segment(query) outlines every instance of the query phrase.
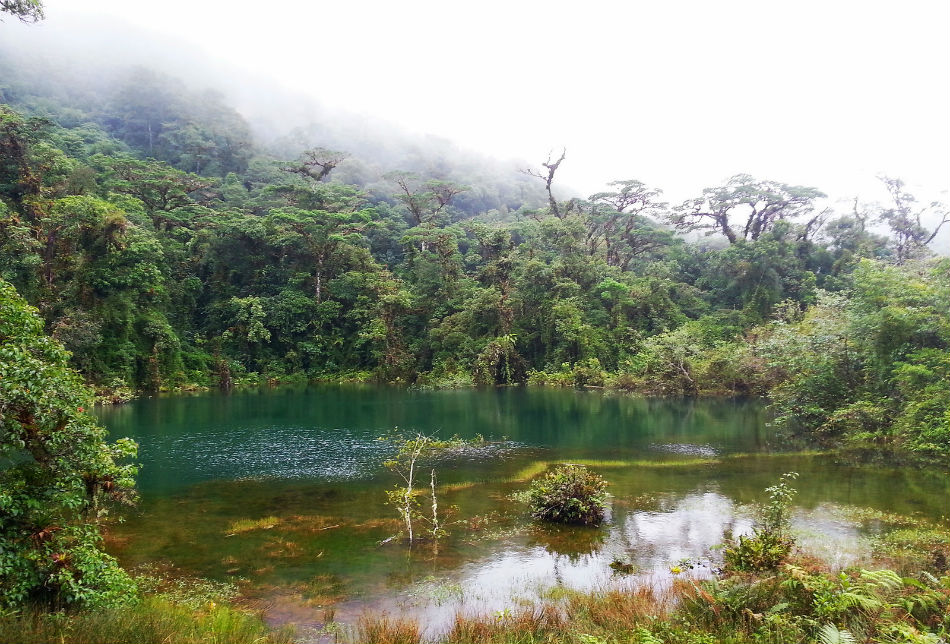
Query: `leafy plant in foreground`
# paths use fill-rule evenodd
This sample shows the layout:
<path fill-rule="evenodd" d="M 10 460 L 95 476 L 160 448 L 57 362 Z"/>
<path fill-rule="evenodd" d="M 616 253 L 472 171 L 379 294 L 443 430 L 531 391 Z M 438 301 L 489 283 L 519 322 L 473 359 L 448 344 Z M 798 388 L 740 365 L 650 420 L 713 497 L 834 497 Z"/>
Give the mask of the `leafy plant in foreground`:
<path fill-rule="evenodd" d="M 789 510 L 791 501 L 797 491 L 789 486 L 789 482 L 799 476 L 796 472 L 790 472 L 782 475 L 779 482 L 765 489 L 770 501 L 761 508 L 752 536 L 741 535 L 735 544 L 724 549 L 724 556 L 727 567 L 739 571 L 750 572 L 776 569 L 788 556 L 795 542 L 789 534 L 790 516 Z"/>
<path fill-rule="evenodd" d="M 130 500 L 137 467 L 117 464 L 118 460 L 135 456 L 136 444 L 127 439 L 107 444 L 105 430 L 97 425 L 87 410 L 93 405 L 93 395 L 67 363 L 69 355 L 59 343 L 43 334 L 43 322 L 9 284 L 0 279 L 0 607 L 17 608 L 32 602 L 56 606 L 75 605 L 98 606 L 119 604 L 135 598 L 135 584 L 112 557 L 102 551 L 98 522 L 106 512 L 104 502 Z"/>

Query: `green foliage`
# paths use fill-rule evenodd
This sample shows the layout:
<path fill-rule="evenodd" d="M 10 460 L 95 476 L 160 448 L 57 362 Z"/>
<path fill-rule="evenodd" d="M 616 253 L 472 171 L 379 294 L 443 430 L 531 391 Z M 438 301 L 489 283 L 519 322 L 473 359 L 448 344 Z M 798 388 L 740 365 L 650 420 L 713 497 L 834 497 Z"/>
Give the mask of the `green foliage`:
<path fill-rule="evenodd" d="M 476 384 L 489 385 L 523 383 L 526 379 L 524 361 L 518 353 L 515 347 L 515 338 L 509 334 L 490 341 L 476 358 L 473 368 L 473 379 Z"/>
<path fill-rule="evenodd" d="M 197 609 L 162 596 L 148 598 L 138 605 L 105 608 L 97 611 L 86 611 L 66 616 L 61 613 L 46 614 L 27 612 L 16 616 L 0 617 L 0 640 L 28 644 L 84 644 L 90 642 L 106 644 L 124 644 L 130 642 L 145 644 L 163 644 L 171 641 L 186 644 L 201 644 L 211 642 L 226 642 L 230 644 L 289 644 L 295 640 L 290 630 L 271 631 L 259 617 L 224 604 L 205 602 Z"/>
<path fill-rule="evenodd" d="M 778 535 L 765 532 L 756 531 L 752 536 L 740 535 L 736 543 L 724 549 L 724 559 L 727 567 L 732 570 L 750 572 L 773 570 L 786 560 L 791 551 L 792 545 L 791 541 Z"/>
<path fill-rule="evenodd" d="M 136 467 L 118 463 L 135 455 L 136 445 L 125 438 L 111 444 L 105 442 L 106 431 L 97 425 L 88 412 L 93 403 L 92 393 L 67 364 L 68 355 L 61 345 L 43 334 L 41 319 L 6 282 L 0 282 L 0 458 L 4 466 L 0 470 L 0 607 L 19 607 L 31 602 L 57 606 L 107 606 L 135 600 L 135 584 L 110 555 L 102 553 L 98 522 L 107 512 L 107 502 L 131 500 Z"/>
<path fill-rule="evenodd" d="M 599 524 L 604 520 L 607 482 L 600 476 L 590 471 L 584 465 L 566 464 L 557 467 L 533 482 L 528 491 L 527 499 L 533 519 L 551 522 L 594 526 Z"/>
<path fill-rule="evenodd" d="M 9 13 L 23 22 L 36 22 L 44 18 L 44 12 L 43 3 L 39 0 L 3 0 L 0 3 L 0 12 Z"/>
<path fill-rule="evenodd" d="M 394 457 L 384 462 L 384 466 L 397 475 L 402 483 L 386 493 L 387 503 L 395 508 L 405 527 L 405 535 L 409 543 L 413 543 L 417 536 L 416 524 L 421 523 L 427 527 L 426 536 L 435 542 L 448 534 L 446 517 L 454 513 L 455 507 L 443 508 L 440 516 L 436 485 L 437 475 L 435 460 L 464 450 L 483 441 L 481 437 L 465 441 L 457 436 L 444 440 L 421 434 L 407 436 L 396 431 L 383 439 L 391 443 L 395 449 Z M 425 490 L 417 487 L 418 471 L 425 465 L 429 466 L 429 508 L 424 513 L 418 495 Z"/>
<path fill-rule="evenodd" d="M 758 509 L 756 524 L 752 536 L 741 535 L 736 543 L 725 548 L 723 553 L 727 568 L 744 572 L 756 572 L 776 569 L 788 558 L 794 543 L 789 533 L 790 519 L 790 504 L 796 492 L 788 483 L 799 475 L 794 472 L 790 472 L 783 475 L 778 483 L 765 489 L 770 501 Z"/>
<path fill-rule="evenodd" d="M 41 311 L 47 329 L 72 352 L 72 364 L 109 399 L 112 383 L 121 391 L 348 377 L 430 386 L 538 384 L 618 388 L 667 395 L 768 395 L 779 426 L 815 442 L 864 449 L 909 450 L 934 460 L 950 456 L 950 323 L 947 261 L 925 263 L 924 231 L 913 225 L 916 205 L 899 180 L 886 181 L 895 201 L 884 217 L 895 232 L 889 240 L 866 231 L 873 213 L 856 211 L 832 222 L 825 243 L 816 239 L 818 190 L 739 175 L 672 210 L 658 191 L 634 179 L 612 183 L 608 191 L 558 204 L 544 172 L 547 211 L 532 210 L 542 192 L 519 179 L 516 190 L 497 177 L 494 187 L 421 157 L 396 173 L 353 150 L 339 152 L 312 145 L 327 132 L 301 129 L 276 157 L 255 148 L 245 122 L 213 93 L 193 93 L 172 78 L 133 68 L 101 92 L 74 105 L 59 104 L 68 93 L 17 73 L 16 107 L 0 106 L 0 275 Z M 678 228 L 724 233 L 725 247 L 684 241 L 658 222 L 665 220 Z"/>

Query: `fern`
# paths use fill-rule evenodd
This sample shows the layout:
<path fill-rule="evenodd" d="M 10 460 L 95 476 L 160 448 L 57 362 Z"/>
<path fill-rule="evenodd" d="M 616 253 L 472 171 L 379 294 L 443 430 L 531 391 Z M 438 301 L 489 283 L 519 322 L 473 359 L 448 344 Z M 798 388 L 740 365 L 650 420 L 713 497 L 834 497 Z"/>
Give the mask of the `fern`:
<path fill-rule="evenodd" d="M 839 630 L 834 624 L 829 623 L 823 626 L 820 630 L 818 636 L 820 644 L 857 644 L 857 641 L 850 631 L 843 629 Z"/>
<path fill-rule="evenodd" d="M 870 571 L 862 570 L 860 574 L 861 579 L 866 583 L 875 586 L 885 591 L 892 591 L 900 589 L 903 585 L 903 579 L 893 571 L 889 570 Z"/>

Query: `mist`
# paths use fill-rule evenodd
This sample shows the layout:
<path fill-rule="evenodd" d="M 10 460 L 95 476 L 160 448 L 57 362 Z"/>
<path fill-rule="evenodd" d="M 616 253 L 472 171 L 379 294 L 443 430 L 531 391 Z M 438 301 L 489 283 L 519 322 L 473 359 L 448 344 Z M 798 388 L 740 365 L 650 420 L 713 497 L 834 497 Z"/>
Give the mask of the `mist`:
<path fill-rule="evenodd" d="M 946 36 L 950 7 L 942 3 L 909 3 L 898 9 L 882 3 L 797 3 L 794 13 L 743 1 L 714 8 L 698 3 L 672 8 L 594 5 L 580 12 L 529 1 L 515 8 L 487 3 L 473 11 L 426 2 L 398 6 L 370 1 L 318 7 L 291 3 L 270 14 L 245 4 L 165 2 L 159 5 L 101 0 L 77 6 L 55 0 L 46 3 L 47 20 L 31 26 L 8 20 L 0 26 L 0 49 L 11 66 L 28 65 L 67 87 L 85 84 L 97 92 L 133 65 L 143 66 L 182 80 L 193 92 L 213 87 L 248 121 L 262 150 L 289 156 L 312 144 L 339 149 L 372 163 L 371 172 L 409 170 L 424 173 L 449 166 L 490 179 L 502 174 L 536 191 L 536 181 L 517 174 L 565 148 L 568 154 L 555 183 L 561 198 L 593 194 L 611 180 L 636 178 L 663 190 L 672 204 L 688 198 L 736 173 L 821 188 L 842 211 L 856 195 L 864 202 L 887 200 L 877 175 L 900 176 L 921 200 L 946 199 L 950 178 L 950 40 Z"/>

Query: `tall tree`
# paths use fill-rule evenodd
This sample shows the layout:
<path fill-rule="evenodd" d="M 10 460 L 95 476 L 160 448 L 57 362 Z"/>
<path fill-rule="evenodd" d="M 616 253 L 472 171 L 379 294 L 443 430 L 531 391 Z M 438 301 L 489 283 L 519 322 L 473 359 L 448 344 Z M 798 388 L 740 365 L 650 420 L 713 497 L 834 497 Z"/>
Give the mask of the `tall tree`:
<path fill-rule="evenodd" d="M 524 170 L 525 174 L 541 179 L 545 184 L 545 189 L 548 196 L 550 212 L 556 217 L 561 218 L 562 214 L 561 210 L 553 194 L 552 186 L 555 175 L 560 165 L 566 159 L 566 148 L 564 148 L 559 158 L 552 161 L 552 154 L 549 152 L 547 160 L 542 165 L 545 169 L 545 171 L 536 170 L 531 168 Z"/>
<path fill-rule="evenodd" d="M 702 196 L 685 202 L 668 216 L 670 223 L 679 230 L 686 231 L 706 230 L 711 234 L 717 232 L 723 234 L 732 245 L 740 240 L 755 240 L 770 230 L 777 221 L 798 218 L 813 212 L 816 200 L 827 196 L 815 188 L 790 185 L 772 181 L 755 180 L 751 175 L 741 174 L 731 177 L 724 186 L 704 189 Z"/>
<path fill-rule="evenodd" d="M 322 181 L 328 177 L 333 170 L 349 156 L 347 153 L 331 150 L 321 147 L 316 147 L 307 150 L 301 154 L 298 160 L 281 166 L 285 171 L 293 173 L 316 182 Z"/>
<path fill-rule="evenodd" d="M 879 220 L 887 224 L 893 234 L 897 265 L 901 265 L 914 256 L 920 254 L 935 237 L 946 223 L 950 222 L 950 211 L 945 204 L 936 201 L 924 207 L 917 206 L 917 198 L 905 189 L 905 183 L 900 179 L 883 176 L 878 178 L 885 184 L 893 203 L 880 211 Z M 935 221 L 932 230 L 923 222 L 928 215 Z"/>

